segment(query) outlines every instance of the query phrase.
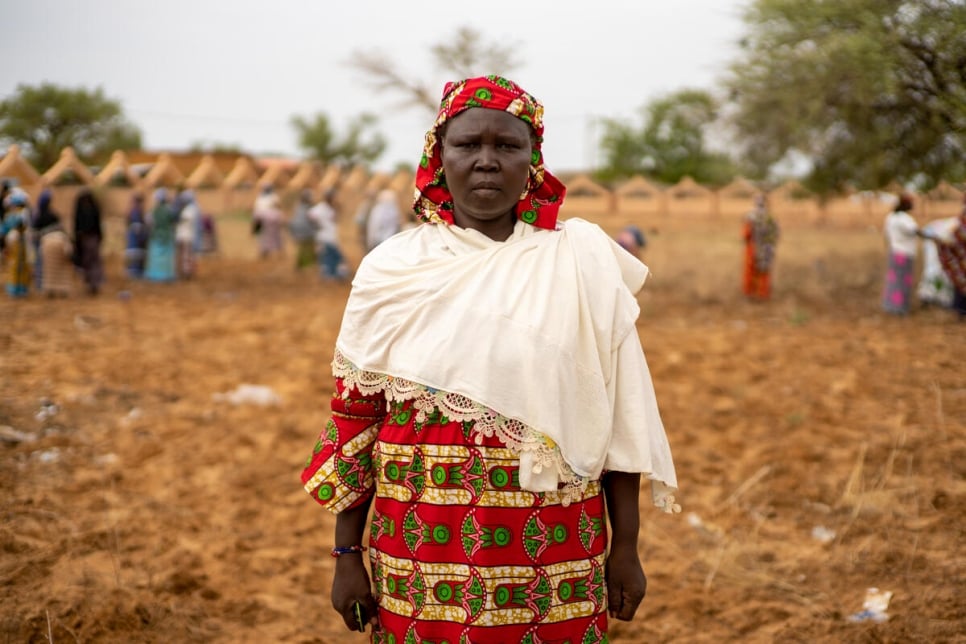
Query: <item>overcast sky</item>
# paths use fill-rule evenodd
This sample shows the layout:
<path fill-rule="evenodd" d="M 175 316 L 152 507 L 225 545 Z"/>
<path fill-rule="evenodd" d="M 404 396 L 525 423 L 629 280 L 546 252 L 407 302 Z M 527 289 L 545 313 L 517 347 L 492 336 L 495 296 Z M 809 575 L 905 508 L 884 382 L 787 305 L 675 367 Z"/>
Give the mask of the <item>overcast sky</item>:
<path fill-rule="evenodd" d="M 346 2 L 319 0 L 166 0 L 157 3 L 144 0 L 1 0 L 4 29 L 0 41 L 0 97 L 9 96 L 20 83 L 52 82 L 65 86 L 102 87 L 109 98 L 119 100 L 127 116 L 141 128 L 148 149 L 184 149 L 196 142 L 234 144 L 256 153 L 298 153 L 290 116 L 326 112 L 338 130 L 358 111 L 376 112 L 390 145 L 377 166 L 388 170 L 400 162 L 416 164 L 430 119 L 423 111 L 397 109 L 394 96 L 374 93 L 345 62 L 356 51 L 380 51 L 393 58 L 403 72 L 441 87 L 446 78 L 433 65 L 430 48 L 464 25 L 481 31 L 484 40 L 518 44 L 519 69 L 508 75 L 545 103 L 546 112 L 545 156 L 549 167 L 558 171 L 589 167 L 597 162 L 595 122 L 602 117 L 636 119 L 640 108 L 652 98 L 685 87 L 712 88 L 735 52 L 742 30 L 740 15 L 748 0 L 645 0 L 436 2 L 417 0 L 353 0 Z"/>

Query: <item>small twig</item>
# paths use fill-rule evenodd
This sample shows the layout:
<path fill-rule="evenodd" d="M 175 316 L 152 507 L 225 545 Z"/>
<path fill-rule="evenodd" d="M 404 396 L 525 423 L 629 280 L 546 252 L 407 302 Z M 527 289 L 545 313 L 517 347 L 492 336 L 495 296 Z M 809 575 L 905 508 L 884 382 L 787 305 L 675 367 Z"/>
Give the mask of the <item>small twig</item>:
<path fill-rule="evenodd" d="M 740 496 L 741 496 L 768 474 L 771 472 L 771 465 L 764 465 L 753 475 L 738 487 L 725 501 L 726 504 L 735 503 Z"/>
<path fill-rule="evenodd" d="M 930 384 L 935 393 L 936 403 L 937 425 L 944 441 L 947 437 L 945 426 L 945 419 L 943 405 L 943 396 L 941 387 L 934 381 Z"/>
<path fill-rule="evenodd" d="M 857 488 L 861 477 L 864 464 L 864 460 L 868 449 L 868 443 L 863 443 L 861 447 L 857 461 L 843 491 L 840 501 L 844 502 L 849 498 L 856 495 L 855 489 Z"/>
<path fill-rule="evenodd" d="M 893 471 L 896 455 L 899 449 L 905 444 L 906 434 L 904 431 L 896 436 L 893 447 L 889 454 L 881 476 L 874 489 L 880 490 L 884 488 L 886 483 L 891 476 Z"/>
<path fill-rule="evenodd" d="M 47 619 L 48 633 L 47 632 L 48 638 L 48 643 L 53 644 L 52 626 L 49 613 L 49 609 L 45 609 L 46 619 Z"/>
<path fill-rule="evenodd" d="M 906 571 L 907 580 L 910 574 L 918 547 L 919 539 L 919 535 L 917 534 L 914 539 L 911 551 L 908 556 L 908 563 Z"/>
<path fill-rule="evenodd" d="M 707 575 L 703 585 L 705 592 L 710 592 L 714 579 L 723 559 L 726 544 L 722 543 L 718 550 L 716 559 L 712 568 Z"/>

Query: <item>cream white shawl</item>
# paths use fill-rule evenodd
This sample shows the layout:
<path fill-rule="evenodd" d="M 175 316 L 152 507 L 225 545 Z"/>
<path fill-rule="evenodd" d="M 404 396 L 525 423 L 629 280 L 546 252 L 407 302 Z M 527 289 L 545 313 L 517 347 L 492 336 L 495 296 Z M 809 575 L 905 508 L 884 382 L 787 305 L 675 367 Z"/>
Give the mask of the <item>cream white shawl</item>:
<path fill-rule="evenodd" d="M 588 480 L 599 478 L 603 469 L 642 473 L 651 479 L 655 504 L 669 512 L 674 510 L 675 471 L 635 324 L 640 310 L 635 297 L 647 277 L 648 269 L 612 241 L 597 225 L 573 218 L 549 232 L 518 222 L 510 239 L 499 243 L 476 231 L 448 225 L 423 224 L 390 238 L 365 257 L 355 277 L 337 343 L 333 372 L 365 393 L 384 391 L 390 399 L 416 399 L 421 414 L 439 405 L 451 420 L 474 420 L 478 434 L 497 435 L 520 455 L 520 484 L 530 491 L 564 490 L 564 498 L 577 498 Z"/>

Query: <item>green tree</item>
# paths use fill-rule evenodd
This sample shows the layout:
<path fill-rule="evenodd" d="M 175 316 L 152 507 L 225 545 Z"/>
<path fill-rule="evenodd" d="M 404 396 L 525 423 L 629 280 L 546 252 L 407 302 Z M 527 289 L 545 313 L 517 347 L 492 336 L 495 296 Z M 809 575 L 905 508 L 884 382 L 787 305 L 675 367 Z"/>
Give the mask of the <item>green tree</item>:
<path fill-rule="evenodd" d="M 125 119 L 119 102 L 106 97 L 101 88 L 91 91 L 83 88 L 71 89 L 47 83 L 36 86 L 19 84 L 14 94 L 0 102 L 0 142 L 20 144 L 26 158 L 38 169 L 45 170 L 55 163 L 64 147 L 71 146 L 82 160 L 89 163 L 100 163 L 106 160 L 115 149 L 136 149 L 141 147 L 141 134 L 138 128 Z"/>
<path fill-rule="evenodd" d="M 726 82 L 735 105 L 734 124 L 744 146 L 744 157 L 763 172 L 792 153 L 808 158 L 812 167 L 804 182 L 812 189 L 826 194 L 849 185 L 870 189 L 883 187 L 894 180 L 919 182 L 927 187 L 942 179 L 961 180 L 966 177 L 966 4 L 960 0 L 826 0 L 803 3 L 796 0 L 755 0 L 744 15 L 748 36 L 741 42 L 743 50 Z"/>
<path fill-rule="evenodd" d="M 379 158 L 386 148 L 386 138 L 379 132 L 373 129 L 377 122 L 376 116 L 364 112 L 350 122 L 345 133 L 340 136 L 335 133 L 327 115 L 320 112 L 309 118 L 293 116 L 291 122 L 297 133 L 299 147 L 311 157 L 324 163 L 336 163 L 345 165 L 370 164 Z"/>
<path fill-rule="evenodd" d="M 443 42 L 432 46 L 431 51 L 436 70 L 446 76 L 445 80 L 455 80 L 486 74 L 506 74 L 519 66 L 514 54 L 520 47 L 514 43 L 484 42 L 481 33 L 470 27 L 465 26 L 458 29 L 454 35 Z M 413 76 L 399 68 L 395 60 L 378 50 L 355 51 L 348 64 L 362 73 L 365 82 L 375 91 L 397 94 L 400 98 L 400 107 L 419 107 L 434 115 L 439 107 L 441 83 L 434 84 L 431 79 Z"/>
<path fill-rule="evenodd" d="M 639 174 L 646 175 L 666 183 L 675 183 L 685 176 L 690 176 L 698 182 L 719 185 L 728 182 L 737 172 L 734 164 L 725 154 L 709 150 L 706 140 L 706 129 L 717 117 L 716 104 L 710 94 L 702 90 L 684 89 L 656 99 L 647 104 L 641 111 L 643 122 L 640 127 L 615 119 L 604 119 L 600 145 L 604 161 L 597 175 L 602 180 L 612 180 Z"/>

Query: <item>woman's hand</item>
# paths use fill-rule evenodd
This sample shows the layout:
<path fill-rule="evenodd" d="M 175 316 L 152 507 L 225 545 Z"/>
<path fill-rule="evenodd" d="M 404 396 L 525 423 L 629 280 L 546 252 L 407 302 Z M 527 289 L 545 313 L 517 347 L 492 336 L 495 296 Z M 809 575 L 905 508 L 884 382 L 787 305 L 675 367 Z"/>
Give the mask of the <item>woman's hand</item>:
<path fill-rule="evenodd" d="M 377 606 L 376 601 L 371 592 L 370 579 L 363 563 L 363 555 L 360 553 L 344 554 L 337 559 L 331 594 L 332 605 L 342 617 L 348 629 L 355 631 L 364 631 L 367 624 L 371 625 L 374 629 L 378 627 Z M 355 610 L 358 604 L 359 610 Z"/>
<path fill-rule="evenodd" d="M 608 612 L 611 617 L 626 621 L 631 620 L 646 594 L 647 580 L 638 555 L 635 547 L 613 545 L 606 561 L 605 573 L 608 595 Z"/>
<path fill-rule="evenodd" d="M 626 621 L 631 620 L 645 595 L 647 582 L 637 550 L 637 543 L 639 531 L 639 505 L 640 475 L 635 473 L 625 473 L 613 471 L 604 475 L 603 484 L 612 533 L 609 553 L 605 567 L 605 577 L 608 593 L 608 611 L 611 617 Z"/>
<path fill-rule="evenodd" d="M 350 630 L 364 632 L 366 623 L 372 625 L 374 629 L 378 628 L 377 603 L 371 591 L 370 579 L 363 562 L 362 551 L 343 554 L 337 557 L 331 595 L 332 604 Z M 361 543 L 371 501 L 371 497 L 359 505 L 341 512 L 336 517 L 335 543 L 344 547 Z"/>

